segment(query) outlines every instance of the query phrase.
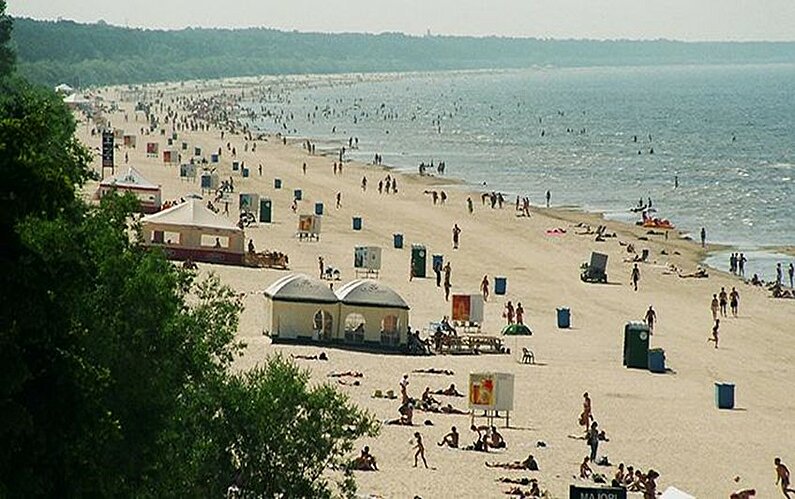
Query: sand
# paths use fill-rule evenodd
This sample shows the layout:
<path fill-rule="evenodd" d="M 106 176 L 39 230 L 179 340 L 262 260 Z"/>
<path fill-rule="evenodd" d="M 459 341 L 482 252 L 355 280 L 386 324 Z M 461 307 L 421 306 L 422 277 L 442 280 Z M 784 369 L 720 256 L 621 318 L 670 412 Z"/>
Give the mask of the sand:
<path fill-rule="evenodd" d="M 453 293 L 477 293 L 482 276 L 508 276 L 507 296 L 492 298 L 485 306 L 484 332 L 497 335 L 504 322 L 501 314 L 505 301 L 522 302 L 533 337 L 508 340 L 512 355 L 408 357 L 328 349 L 329 362 L 298 361 L 312 371 L 314 381 L 325 382 L 329 371 L 356 369 L 365 373 L 360 386 L 339 387 L 382 420 L 397 417 L 397 402 L 369 397 L 375 389 L 396 390 L 402 374 L 421 367 L 454 369 L 455 376 L 410 375 L 409 394 L 418 398 L 426 385 L 438 390 L 453 382 L 463 390 L 471 370 L 515 373 L 515 407 L 509 428 L 502 431 L 509 448 L 489 455 L 437 447 L 435 443 L 455 424 L 469 444 L 469 417 L 415 413 L 415 422 L 431 420 L 435 426 L 384 426 L 379 437 L 360 442 L 370 446 L 382 471 L 356 474 L 361 493 L 390 497 L 503 497 L 507 487 L 494 481 L 501 476 L 536 476 L 553 497 L 568 497 L 568 487 L 588 449 L 584 442 L 567 437 L 577 432 L 582 392 L 590 392 L 595 417 L 611 439 L 598 450 L 616 464 L 621 462 L 660 472 L 659 491 L 672 484 L 699 497 L 724 497 L 739 487 L 757 487 L 759 497 L 775 497 L 773 458 L 778 456 L 795 467 L 795 403 L 790 395 L 795 373 L 795 301 L 777 300 L 731 276 L 711 270 L 709 279 L 682 279 L 665 271 L 669 262 L 691 273 L 705 254 L 696 244 L 672 237 L 650 236 L 650 241 L 638 240 L 646 231 L 573 210 L 534 208 L 530 218 L 516 217 L 511 197 L 502 211 L 483 206 L 478 195 L 452 179 L 398 175 L 398 195 L 378 195 L 376 183 L 390 172 L 382 168 L 347 163 L 342 176 L 332 175 L 332 157 L 308 156 L 297 138 L 285 147 L 275 136 L 258 142 L 256 154 L 244 151 L 244 138 L 214 132 L 180 133 L 180 140 L 208 151 L 232 143 L 253 174 L 248 180 L 231 171 L 231 156 L 224 154 L 220 169 L 222 178 L 234 177 L 236 191 L 257 192 L 274 200 L 274 223 L 246 229 L 258 248 L 289 253 L 291 270 L 316 275 L 318 255 L 343 272 L 343 282 L 353 279 L 352 257 L 354 245 L 377 245 L 383 247 L 381 280 L 399 292 L 411 306 L 411 326 L 419 329 L 451 312 L 433 278 L 409 280 L 410 245 L 418 242 L 451 262 Z M 263 290 L 285 273 L 279 271 L 199 264 L 201 272 L 214 272 L 246 298 L 238 336 L 249 346 L 235 368 L 248 369 L 275 352 L 315 354 L 318 348 L 272 345 L 264 335 Z M 665 348 L 670 373 L 662 375 L 622 367 L 623 326 L 629 320 L 640 320 L 649 304 L 654 306 L 659 320 L 651 346 Z M 163 188 L 164 201 L 200 191 L 198 184 L 179 180 L 178 167 L 145 157 L 145 142 L 152 137 L 139 136 L 137 149 L 122 148 L 116 159 L 122 169 L 125 151 L 134 167 Z M 740 316 L 722 321 L 720 349 L 706 342 L 712 326 L 710 299 L 722 287 L 736 286 L 741 295 Z M 294 236 L 298 217 L 290 209 L 294 188 L 304 190 L 298 213 L 312 213 L 315 201 L 326 203 L 320 242 L 298 242 Z M 587 284 L 579 280 L 579 266 L 593 251 L 607 252 L 609 285 Z M 628 255 L 620 240 L 651 251 L 651 263 L 641 264 L 640 288 L 636 293 L 629 284 L 631 264 L 621 262 Z M 737 409 L 729 411 L 715 408 L 714 383 L 720 379 L 736 383 Z M 530 452 L 536 456 L 541 472 L 487 470 L 483 462 L 523 460 Z M 605 224 L 619 236 L 602 242 L 575 233 L 574 223 Z M 144 116 L 134 116 L 131 102 L 119 102 L 130 121 L 125 124 L 122 112 L 108 114 L 113 124 L 137 135 Z M 412 468 L 412 432 L 422 432 L 431 470 Z M 571 307 L 573 328 L 564 331 L 556 328 L 556 307 Z M 445 206 L 433 206 L 425 189 L 444 189 L 450 197 Z M 532 348 L 540 364 L 533 366 L 518 363 L 522 345 Z M 94 149 L 101 143 L 84 123 L 78 129 L 79 138 Z M 460 250 L 452 250 L 451 231 L 455 222 L 462 228 Z M 393 249 L 392 233 L 405 235 L 404 249 Z M 545 231 L 558 226 L 568 230 L 563 237 L 547 237 Z M 167 93 L 197 91 L 189 85 L 164 87 Z M 363 231 L 352 231 L 351 217 L 363 217 Z M 334 209 L 334 193 L 342 192 L 342 209 Z M 467 214 L 466 197 L 472 195 L 475 214 Z M 465 409 L 466 399 L 450 398 L 452 405 Z M 272 188 L 275 176 L 284 180 L 282 190 Z M 359 186 L 364 174 L 369 182 L 366 193 Z M 610 477 L 616 468 L 596 467 Z M 166 138 L 154 136 L 163 149 Z M 263 163 L 263 176 L 257 174 L 257 164 Z"/>

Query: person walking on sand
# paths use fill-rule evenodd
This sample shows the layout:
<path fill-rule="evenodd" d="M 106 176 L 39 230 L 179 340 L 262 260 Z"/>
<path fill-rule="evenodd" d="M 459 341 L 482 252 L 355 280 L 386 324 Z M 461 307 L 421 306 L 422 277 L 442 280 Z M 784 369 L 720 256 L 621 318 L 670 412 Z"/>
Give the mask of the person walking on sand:
<path fill-rule="evenodd" d="M 634 288 L 634 292 L 638 290 L 638 283 L 640 279 L 640 271 L 638 267 L 637 263 L 635 263 L 631 272 L 631 282 Z"/>
<path fill-rule="evenodd" d="M 795 266 L 791 261 L 788 267 L 788 275 L 790 284 L 790 288 L 795 288 L 794 282 L 795 276 Z"/>
<path fill-rule="evenodd" d="M 363 192 L 365 192 L 367 187 L 367 180 L 366 176 L 363 176 L 361 183 L 361 188 Z"/>
<path fill-rule="evenodd" d="M 324 258 L 321 256 L 318 257 L 318 262 L 320 277 L 320 279 L 323 279 L 325 267 L 324 262 Z"/>
<path fill-rule="evenodd" d="M 790 499 L 790 492 L 795 493 L 795 489 L 790 489 L 790 472 L 785 464 L 781 460 L 778 456 L 774 459 L 774 463 L 777 477 L 776 482 L 777 485 L 780 485 L 783 495 L 789 499 Z"/>
<path fill-rule="evenodd" d="M 734 286 L 729 295 L 730 307 L 732 315 L 736 318 L 738 315 L 739 293 Z"/>
<path fill-rule="evenodd" d="M 701 245 L 703 249 L 705 247 L 706 235 L 706 231 L 704 227 L 702 227 L 700 233 Z"/>
<path fill-rule="evenodd" d="M 524 324 L 523 319 L 524 310 L 520 301 L 519 303 L 518 301 L 515 312 L 516 316 L 516 323 L 522 325 Z"/>
<path fill-rule="evenodd" d="M 482 293 L 484 302 L 488 302 L 489 292 L 489 283 L 488 276 L 484 274 L 484 277 L 480 285 L 480 289 Z"/>
<path fill-rule="evenodd" d="M 453 250 L 454 249 L 458 249 L 461 230 L 457 224 L 454 224 L 452 231 Z"/>
<path fill-rule="evenodd" d="M 473 214 L 473 202 L 470 196 L 467 199 L 467 205 L 468 211 L 470 215 Z"/>
<path fill-rule="evenodd" d="M 414 467 L 417 467 L 418 463 L 418 458 L 422 457 L 423 464 L 427 470 L 428 467 L 425 455 L 425 449 L 423 444 L 421 435 L 419 432 L 415 432 L 414 435 L 416 442 L 414 449 L 416 450 L 414 457 Z"/>
<path fill-rule="evenodd" d="M 404 374 L 399 384 L 402 400 L 402 404 L 406 404 L 409 400 L 407 393 L 407 388 L 409 384 L 409 378 L 408 374 Z"/>
<path fill-rule="evenodd" d="M 709 342 L 714 342 L 715 346 L 715 349 L 718 349 L 719 335 L 719 327 L 720 321 L 719 319 L 715 319 L 715 321 L 714 325 L 712 329 L 712 337 L 707 340 Z"/>
<path fill-rule="evenodd" d="M 726 292 L 724 287 L 721 288 L 719 295 L 719 304 L 720 312 L 722 317 L 727 317 L 728 296 Z"/>
<path fill-rule="evenodd" d="M 341 192 L 337 192 L 336 197 L 336 209 L 340 209 L 341 207 Z"/>
<path fill-rule="evenodd" d="M 505 307 L 504 315 L 507 320 L 507 324 L 509 325 L 514 323 L 514 308 L 511 302 L 512 301 L 508 301 Z"/>
<path fill-rule="evenodd" d="M 651 304 L 645 314 L 644 320 L 649 327 L 650 334 L 653 334 L 654 329 L 654 325 L 656 321 L 656 313 Z"/>
<path fill-rule="evenodd" d="M 441 287 L 441 282 L 442 264 L 441 259 L 436 259 L 433 263 L 433 270 L 435 274 L 436 280 L 436 285 L 437 287 Z"/>
<path fill-rule="evenodd" d="M 586 432 L 587 431 L 591 422 L 593 421 L 592 406 L 591 400 L 587 391 L 583 395 L 583 409 L 579 419 L 579 424 L 585 427 Z"/>
<path fill-rule="evenodd" d="M 546 208 L 549 208 L 550 206 L 551 194 L 550 190 L 547 190 L 546 193 L 545 197 L 546 199 Z"/>
<path fill-rule="evenodd" d="M 587 431 L 586 437 L 586 441 L 590 449 L 590 459 L 593 463 L 596 461 L 599 442 L 599 435 L 598 424 L 595 420 L 594 422 L 592 422 L 590 427 Z"/>
<path fill-rule="evenodd" d="M 445 300 L 449 302 L 449 296 L 451 288 L 451 268 L 449 260 L 445 265 L 443 271 L 444 269 L 444 282 Z"/>
<path fill-rule="evenodd" d="M 713 294 L 713 298 L 711 302 L 710 308 L 712 313 L 713 319 L 713 320 L 717 320 L 718 316 L 719 308 L 720 307 L 718 298 L 716 294 Z"/>

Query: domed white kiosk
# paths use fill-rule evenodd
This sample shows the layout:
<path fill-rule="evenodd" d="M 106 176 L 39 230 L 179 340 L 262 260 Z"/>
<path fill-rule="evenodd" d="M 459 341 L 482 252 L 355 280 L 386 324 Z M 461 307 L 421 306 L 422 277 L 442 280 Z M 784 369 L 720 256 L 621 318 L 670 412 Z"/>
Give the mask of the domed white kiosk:
<path fill-rule="evenodd" d="M 409 319 L 409 306 L 399 294 L 379 281 L 360 279 L 345 284 L 336 293 L 340 303 L 340 325 L 342 336 L 347 344 L 361 344 L 373 347 L 391 349 L 404 347 L 407 342 L 407 330 Z"/>
<path fill-rule="evenodd" d="M 328 285 L 318 279 L 302 274 L 290 274 L 279 279 L 266 289 L 264 293 L 266 298 L 265 307 L 266 326 L 268 334 L 275 340 L 331 341 L 336 337 L 339 313 L 338 298 Z"/>

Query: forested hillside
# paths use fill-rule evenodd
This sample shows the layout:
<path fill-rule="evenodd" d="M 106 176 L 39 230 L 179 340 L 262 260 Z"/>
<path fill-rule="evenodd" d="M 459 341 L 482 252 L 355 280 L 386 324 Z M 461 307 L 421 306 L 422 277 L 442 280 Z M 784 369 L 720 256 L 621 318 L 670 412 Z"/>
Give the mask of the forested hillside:
<path fill-rule="evenodd" d="M 129 29 L 103 24 L 80 24 L 69 21 L 57 22 L 15 19 L 12 43 L 17 51 L 19 72 L 31 80 L 48 85 L 63 82 L 82 86 L 103 84 L 148 82 L 168 80 L 297 73 L 366 72 L 410 70 L 473 69 L 527 67 L 536 65 L 577 66 L 612 65 L 701 64 L 795 62 L 795 43 L 688 43 L 668 41 L 586 41 L 432 36 L 419 37 L 396 34 L 334 34 L 287 32 L 268 29 L 188 29 L 176 31 Z"/>

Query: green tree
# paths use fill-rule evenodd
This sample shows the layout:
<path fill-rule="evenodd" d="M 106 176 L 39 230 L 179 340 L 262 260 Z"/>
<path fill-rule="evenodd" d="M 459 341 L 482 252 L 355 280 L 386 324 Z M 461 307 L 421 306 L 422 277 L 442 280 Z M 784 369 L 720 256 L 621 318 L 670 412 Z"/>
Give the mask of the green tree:
<path fill-rule="evenodd" d="M 9 45 L 11 39 L 12 27 L 12 19 L 6 13 L 6 0 L 0 0 L 0 77 L 9 75 L 13 69 L 15 58 L 14 53 Z"/>

